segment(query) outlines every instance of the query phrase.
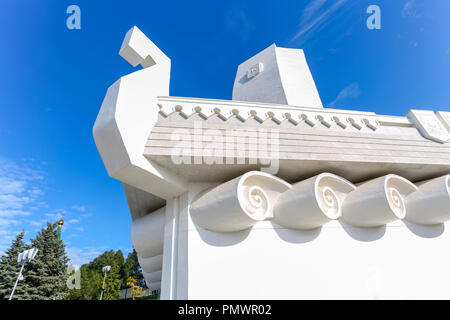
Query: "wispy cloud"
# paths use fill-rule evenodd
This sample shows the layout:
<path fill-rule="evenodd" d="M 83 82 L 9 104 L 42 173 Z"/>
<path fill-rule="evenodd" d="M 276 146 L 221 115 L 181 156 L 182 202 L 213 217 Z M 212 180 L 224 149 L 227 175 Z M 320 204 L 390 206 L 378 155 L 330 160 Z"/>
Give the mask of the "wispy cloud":
<path fill-rule="evenodd" d="M 299 27 L 295 35 L 291 38 L 289 42 L 297 41 L 304 42 L 318 30 L 329 22 L 332 16 L 334 16 L 349 0 L 339 0 L 334 2 L 331 6 L 327 6 L 328 0 L 313 0 L 303 9 L 300 18 L 300 22 Z"/>
<path fill-rule="evenodd" d="M 332 102 L 328 103 L 328 107 L 336 107 L 337 105 L 338 104 L 346 102 L 346 100 L 356 98 L 360 96 L 361 92 L 360 88 L 358 83 L 352 83 L 346 87 L 341 90 L 336 97 Z"/>
<path fill-rule="evenodd" d="M 418 11 L 415 4 L 416 0 L 410 0 L 406 2 L 402 8 L 401 12 L 400 12 L 402 17 L 405 18 L 411 17 L 414 18 L 420 18 L 421 16 L 421 15 Z"/>
<path fill-rule="evenodd" d="M 33 208 L 37 208 L 42 206 L 43 202 L 40 198 L 43 194 L 42 189 L 43 177 L 38 169 L 32 169 L 29 164 L 34 161 L 31 159 L 24 159 L 18 163 L 11 161 L 0 156 L 0 254 L 8 247 L 15 236 L 20 231 L 19 227 L 24 227 L 25 217 L 32 215 Z"/>
<path fill-rule="evenodd" d="M 79 205 L 73 205 L 71 208 L 76 211 L 83 212 L 87 211 L 86 210 L 85 206 Z"/>
<path fill-rule="evenodd" d="M 71 247 L 67 247 L 66 250 L 67 255 L 70 260 L 70 264 L 80 266 L 92 260 L 99 255 L 111 248 L 104 246 L 102 247 L 87 247 L 83 248 Z"/>
<path fill-rule="evenodd" d="M 53 208 L 46 203 L 45 192 L 47 181 L 41 166 L 46 164 L 33 159 L 24 159 L 13 161 L 0 156 L 0 256 L 5 252 L 20 231 L 25 230 L 27 240 L 34 236 L 48 222 L 55 222 L 61 219 L 61 214 L 65 213 L 63 232 L 63 240 L 81 236 L 86 228 L 84 221 L 93 214 L 88 211 L 88 206 L 77 204 L 63 208 Z M 67 245 L 66 250 L 72 264 L 81 265 L 89 261 L 110 248 L 105 246 L 78 248 L 66 241 Z"/>
<path fill-rule="evenodd" d="M 245 11 L 240 8 L 232 7 L 226 11 L 225 15 L 226 21 L 226 25 L 227 29 L 237 34 L 242 42 L 242 43 L 246 44 L 250 38 L 251 34 L 256 28 L 254 24 L 250 21 Z"/>

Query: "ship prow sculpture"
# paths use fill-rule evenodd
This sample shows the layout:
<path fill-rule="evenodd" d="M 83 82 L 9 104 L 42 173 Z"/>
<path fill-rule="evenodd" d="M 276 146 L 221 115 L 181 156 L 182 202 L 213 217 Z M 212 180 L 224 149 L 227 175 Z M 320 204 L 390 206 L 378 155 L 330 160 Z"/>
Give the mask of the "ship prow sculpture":
<path fill-rule="evenodd" d="M 411 110 L 403 117 L 364 112 L 324 108 L 302 50 L 270 46 L 239 66 L 234 84 L 232 100 L 222 100 L 176 97 L 169 96 L 170 59 L 137 28 L 133 27 L 125 36 L 119 54 L 134 66 L 142 65 L 143 69 L 124 76 L 109 87 L 93 129 L 95 142 L 109 175 L 123 183 L 132 219 L 132 239 L 148 286 L 153 290 L 161 290 L 161 299 L 192 299 L 413 298 L 450 298 L 450 260 L 446 254 L 450 239 L 444 223 L 450 219 L 450 112 Z"/>

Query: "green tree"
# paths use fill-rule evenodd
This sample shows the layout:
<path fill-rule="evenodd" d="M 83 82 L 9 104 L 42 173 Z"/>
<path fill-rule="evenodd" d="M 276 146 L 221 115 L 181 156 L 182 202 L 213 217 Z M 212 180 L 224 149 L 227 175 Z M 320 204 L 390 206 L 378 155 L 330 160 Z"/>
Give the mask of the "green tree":
<path fill-rule="evenodd" d="M 71 289 L 66 299 L 71 300 L 99 300 L 100 296 L 102 281 L 103 279 L 101 273 L 97 270 L 91 268 L 90 264 L 85 264 L 80 267 L 80 289 Z"/>
<path fill-rule="evenodd" d="M 124 286 L 126 281 L 125 274 L 125 261 L 124 256 L 121 250 L 118 250 L 115 254 L 115 258 L 114 260 L 117 265 L 119 268 L 119 277 L 121 280 L 121 287 L 123 284 Z"/>
<path fill-rule="evenodd" d="M 82 265 L 80 269 L 81 277 L 81 289 L 71 289 L 66 299 L 83 300 L 99 300 L 101 292 L 104 275 L 102 271 L 103 267 L 108 265 L 111 266 L 111 270 L 107 274 L 105 284 L 105 290 L 102 299 L 109 300 L 117 299 L 120 295 L 120 287 L 122 283 L 121 273 L 123 273 L 124 261 L 123 254 L 120 250 L 116 252 L 110 250 L 103 253 L 87 264 Z"/>
<path fill-rule="evenodd" d="M 112 263 L 110 271 L 107 272 L 103 297 L 104 300 L 114 300 L 119 298 L 120 296 L 120 288 L 122 281 L 120 277 L 120 270 L 119 266 L 115 263 Z"/>
<path fill-rule="evenodd" d="M 125 262 L 124 271 L 124 279 L 127 280 L 130 276 L 134 278 L 136 283 L 143 283 L 143 279 L 144 279 L 141 268 L 139 264 L 137 252 L 133 249 L 133 251 L 129 253 Z"/>
<path fill-rule="evenodd" d="M 11 293 L 21 267 L 18 263 L 18 254 L 30 248 L 23 242 L 24 232 L 23 231 L 17 235 L 10 248 L 6 251 L 6 255 L 1 257 L 0 268 L 0 299 L 8 299 Z M 13 299 L 24 299 L 24 296 L 26 285 L 25 281 L 19 281 L 14 294 Z"/>
<path fill-rule="evenodd" d="M 24 297 L 27 299 L 40 300 L 61 299 L 69 293 L 66 284 L 68 276 L 66 272 L 67 268 L 68 259 L 65 252 L 65 246 L 62 240 L 58 239 L 56 228 L 57 224 L 51 224 L 47 222 L 47 227 L 42 229 L 32 241 L 32 246 L 38 248 L 38 252 L 34 260 L 27 264 L 25 268 L 24 276 L 27 286 Z"/>
<path fill-rule="evenodd" d="M 139 296 L 142 294 L 143 290 L 143 288 L 137 285 L 137 281 L 132 277 L 131 276 L 127 278 L 126 285 L 130 287 L 131 288 L 131 292 L 132 300 L 135 300 L 135 296 Z"/>

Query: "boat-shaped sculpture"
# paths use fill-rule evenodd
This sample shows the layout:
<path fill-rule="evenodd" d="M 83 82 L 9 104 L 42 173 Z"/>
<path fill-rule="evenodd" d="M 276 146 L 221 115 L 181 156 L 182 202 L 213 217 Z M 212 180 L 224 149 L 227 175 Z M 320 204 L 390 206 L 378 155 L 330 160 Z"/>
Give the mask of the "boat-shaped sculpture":
<path fill-rule="evenodd" d="M 234 84 L 232 101 L 169 96 L 171 60 L 137 28 L 133 27 L 126 35 L 119 54 L 135 67 L 141 65 L 142 69 L 122 77 L 109 87 L 96 120 L 93 131 L 95 142 L 109 175 L 123 183 L 133 222 L 132 239 L 148 286 L 153 290 L 161 290 L 161 299 L 211 299 L 446 298 L 450 298 L 450 259 L 446 253 L 450 242 L 450 233 L 444 226 L 450 218 L 450 112 L 411 109 L 405 116 L 380 115 L 370 112 L 324 108 L 302 50 L 283 48 L 272 45 L 239 66 Z"/>

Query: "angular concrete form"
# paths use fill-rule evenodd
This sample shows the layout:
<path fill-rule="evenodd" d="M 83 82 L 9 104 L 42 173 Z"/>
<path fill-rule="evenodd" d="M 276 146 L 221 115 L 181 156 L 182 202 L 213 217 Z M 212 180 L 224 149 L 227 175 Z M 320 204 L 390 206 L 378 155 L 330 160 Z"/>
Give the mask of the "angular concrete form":
<path fill-rule="evenodd" d="M 321 100 L 305 58 L 303 50 L 299 49 L 280 48 L 273 44 L 271 46 L 239 65 L 236 76 L 233 89 L 233 100 L 282 104 L 287 105 L 305 107 L 323 108 Z"/>
<path fill-rule="evenodd" d="M 144 69 L 122 77 L 108 89 L 93 129 L 95 142 L 109 175 L 123 182 L 132 219 L 132 240 L 148 286 L 153 290 L 161 290 L 161 299 L 379 299 L 450 298 L 450 259 L 446 253 L 450 236 L 444 225 L 450 218 L 450 117 L 448 112 L 412 110 L 404 117 L 383 115 L 367 112 L 323 108 L 302 50 L 271 46 L 239 66 L 233 92 L 233 101 L 169 96 L 170 60 L 135 26 L 126 35 L 119 54 L 134 66 L 141 65 Z"/>

